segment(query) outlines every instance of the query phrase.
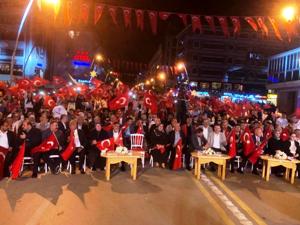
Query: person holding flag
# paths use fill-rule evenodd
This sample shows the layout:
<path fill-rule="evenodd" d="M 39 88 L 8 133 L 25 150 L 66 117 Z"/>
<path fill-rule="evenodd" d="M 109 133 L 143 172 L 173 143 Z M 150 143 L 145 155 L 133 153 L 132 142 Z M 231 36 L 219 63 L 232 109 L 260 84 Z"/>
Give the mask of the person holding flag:
<path fill-rule="evenodd" d="M 64 161 L 70 160 L 70 163 L 72 167 L 71 174 L 75 174 L 76 172 L 76 162 L 75 164 L 76 159 L 76 155 L 79 155 L 79 167 L 81 174 L 85 174 L 84 167 L 83 169 L 84 162 L 84 158 L 86 154 L 87 145 L 88 143 L 86 137 L 84 133 L 81 129 L 77 129 L 77 121 L 72 119 L 69 123 L 69 127 L 70 131 L 69 136 L 68 135 L 69 142 L 66 149 L 62 152 L 61 156 Z"/>
<path fill-rule="evenodd" d="M 186 139 L 184 134 L 179 123 L 176 123 L 174 127 L 174 132 L 173 130 L 170 134 L 170 144 L 172 145 L 171 152 L 170 163 L 170 167 L 171 169 L 176 170 L 182 168 L 182 157 L 183 147 L 184 147 L 186 143 Z M 189 165 L 185 165 L 188 167 L 189 167 Z"/>

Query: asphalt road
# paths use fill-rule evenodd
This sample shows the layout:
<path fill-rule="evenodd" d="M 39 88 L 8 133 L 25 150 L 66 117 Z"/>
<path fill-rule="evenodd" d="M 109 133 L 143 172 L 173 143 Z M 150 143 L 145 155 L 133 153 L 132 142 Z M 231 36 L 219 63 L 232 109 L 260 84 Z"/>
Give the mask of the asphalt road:
<path fill-rule="evenodd" d="M 113 225 L 157 225 L 242 224 L 274 224 L 293 225 L 300 224 L 300 182 L 298 178 L 293 186 L 280 178 L 272 176 L 268 183 L 259 177 L 251 174 L 228 174 L 224 182 L 220 181 L 214 173 L 206 172 L 199 181 L 194 178 L 191 172 L 183 171 L 172 171 L 154 168 L 143 169 L 139 168 L 138 180 L 134 181 L 130 179 L 129 171 L 123 172 L 115 170 L 110 181 L 105 181 L 104 172 L 97 171 L 84 175 L 79 174 L 73 175 L 66 174 L 54 175 L 49 174 L 40 176 L 37 180 L 25 176 L 16 181 L 2 180 L 0 184 L 0 225 L 79 225 L 83 224 L 92 225 L 106 224 Z"/>

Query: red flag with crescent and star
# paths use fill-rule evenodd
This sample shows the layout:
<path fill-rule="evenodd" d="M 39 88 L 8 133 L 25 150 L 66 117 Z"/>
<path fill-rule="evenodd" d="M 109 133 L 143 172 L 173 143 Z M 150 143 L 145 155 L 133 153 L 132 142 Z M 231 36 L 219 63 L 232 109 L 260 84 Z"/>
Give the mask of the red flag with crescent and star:
<path fill-rule="evenodd" d="M 36 76 L 32 79 L 32 83 L 34 87 L 38 87 L 45 86 L 48 82 L 48 81 L 40 77 Z"/>
<path fill-rule="evenodd" d="M 52 108 L 51 109 L 55 107 L 56 105 L 55 101 L 51 98 L 53 97 L 51 97 L 47 95 L 47 96 L 44 97 L 44 106 L 48 108 Z"/>
<path fill-rule="evenodd" d="M 115 110 L 126 107 L 128 105 L 129 99 L 129 95 L 128 93 L 124 93 L 124 94 L 119 95 L 113 99 L 109 102 L 109 109 L 111 110 Z"/>
<path fill-rule="evenodd" d="M 157 101 L 154 95 L 153 95 L 149 93 L 145 93 L 144 98 L 144 105 L 145 107 L 150 109 L 152 114 L 156 114 L 158 110 Z"/>
<path fill-rule="evenodd" d="M 66 149 L 64 149 L 66 150 L 62 152 L 61 157 L 66 161 L 70 158 L 73 153 L 75 149 L 74 133 L 73 131 L 70 136 L 70 140 L 68 145 Z"/>
<path fill-rule="evenodd" d="M 236 156 L 237 149 L 236 142 L 236 133 L 235 129 L 232 129 L 232 130 L 229 137 L 229 150 L 228 155 L 232 158 Z"/>
<path fill-rule="evenodd" d="M 244 132 L 242 136 L 242 141 L 243 145 L 244 155 L 247 156 L 255 150 L 255 145 L 249 129 L 249 127 L 246 127 Z"/>
<path fill-rule="evenodd" d="M 176 150 L 174 162 L 173 165 L 173 170 L 181 169 L 182 167 L 182 139 L 178 139 L 180 140 L 176 143 L 175 152 Z"/>
<path fill-rule="evenodd" d="M 10 167 L 11 177 L 12 179 L 16 179 L 20 176 L 19 175 L 23 162 L 23 160 L 25 152 L 25 142 L 19 147 L 19 151 L 17 155 L 17 156 Z"/>
<path fill-rule="evenodd" d="M 266 138 L 254 151 L 248 159 L 252 164 L 255 164 L 260 156 L 263 152 L 263 150 L 266 145 L 268 140 Z"/>
<path fill-rule="evenodd" d="M 31 154 L 33 154 L 39 152 L 47 152 L 51 150 L 52 149 L 57 149 L 59 148 L 59 144 L 55 135 L 55 134 L 52 133 L 48 138 L 43 141 L 40 145 L 35 147 L 31 150 Z"/>
<path fill-rule="evenodd" d="M 114 144 L 115 146 L 114 138 L 108 138 L 110 139 L 105 139 L 101 141 L 97 142 L 96 147 L 101 151 L 114 151 Z"/>

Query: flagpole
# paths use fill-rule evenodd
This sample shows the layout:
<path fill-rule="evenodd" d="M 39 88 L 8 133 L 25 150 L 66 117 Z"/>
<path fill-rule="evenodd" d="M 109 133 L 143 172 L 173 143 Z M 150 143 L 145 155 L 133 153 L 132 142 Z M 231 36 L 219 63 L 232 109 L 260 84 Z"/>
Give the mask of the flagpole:
<path fill-rule="evenodd" d="M 15 45 L 12 56 L 11 60 L 10 69 L 10 77 L 11 83 L 13 80 L 13 70 L 15 58 L 17 48 L 19 43 L 19 39 L 24 26 L 25 22 L 32 7 L 34 0 L 29 0 L 29 1 L 27 5 L 24 13 L 21 20 L 18 31 L 16 40 Z"/>

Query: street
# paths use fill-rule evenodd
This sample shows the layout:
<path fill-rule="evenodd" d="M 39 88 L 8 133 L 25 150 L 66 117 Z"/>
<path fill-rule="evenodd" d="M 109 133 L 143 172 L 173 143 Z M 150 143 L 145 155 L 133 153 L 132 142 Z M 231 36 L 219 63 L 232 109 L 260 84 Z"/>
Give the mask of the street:
<path fill-rule="evenodd" d="M 224 182 L 218 179 L 215 174 L 208 172 L 202 174 L 201 181 L 197 181 L 189 171 L 172 171 L 153 168 L 148 168 L 143 171 L 139 168 L 138 180 L 134 181 L 130 179 L 129 171 L 125 172 L 114 171 L 111 181 L 107 182 L 103 172 L 96 171 L 88 175 L 72 175 L 67 174 L 53 175 L 43 175 L 38 179 L 27 178 L 28 174 L 16 181 L 1 180 L 0 185 L 0 225 L 15 225 L 22 224 L 31 225 L 70 224 L 74 225 L 81 224 L 113 224 L 150 225 L 154 224 L 169 225 L 218 224 L 284 224 L 295 225 L 300 223 L 299 209 L 300 205 L 300 183 L 298 179 L 293 186 L 280 178 L 272 176 L 268 183 L 259 177 L 251 174 L 228 174 Z"/>

